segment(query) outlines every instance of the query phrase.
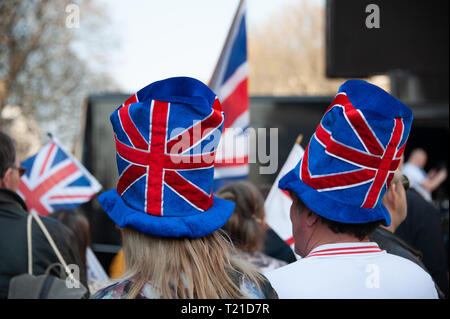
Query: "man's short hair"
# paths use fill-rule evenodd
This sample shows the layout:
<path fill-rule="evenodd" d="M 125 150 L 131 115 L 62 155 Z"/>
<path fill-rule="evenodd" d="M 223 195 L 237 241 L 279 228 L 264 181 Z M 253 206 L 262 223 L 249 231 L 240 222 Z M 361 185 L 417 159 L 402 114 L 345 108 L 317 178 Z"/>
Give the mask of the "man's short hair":
<path fill-rule="evenodd" d="M 0 131 L 0 178 L 3 178 L 5 174 L 7 169 L 15 164 L 16 156 L 14 142 L 11 137 Z"/>
<path fill-rule="evenodd" d="M 360 240 L 362 240 L 373 233 L 379 225 L 380 226 L 383 222 L 383 220 L 379 220 L 366 223 L 343 223 L 334 221 L 323 217 L 316 213 L 323 224 L 324 224 L 332 231 L 337 234 L 341 233 L 348 234 L 352 235 L 356 237 Z M 298 206 L 302 208 L 296 213 L 299 213 L 305 206 L 309 209 L 298 196 L 294 193 L 290 191 L 289 193 L 291 197 L 295 200 Z"/>

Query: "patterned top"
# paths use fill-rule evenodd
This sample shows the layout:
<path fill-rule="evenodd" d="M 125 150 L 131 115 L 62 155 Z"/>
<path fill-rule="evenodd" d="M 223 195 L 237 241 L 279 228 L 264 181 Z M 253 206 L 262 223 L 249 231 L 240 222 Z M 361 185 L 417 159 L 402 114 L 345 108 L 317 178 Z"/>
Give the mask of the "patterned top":
<path fill-rule="evenodd" d="M 275 291 L 267 280 L 266 277 L 261 289 L 258 289 L 256 285 L 249 282 L 241 277 L 239 280 L 240 282 L 240 289 L 244 292 L 245 296 L 251 299 L 279 299 Z M 127 279 L 111 285 L 97 292 L 91 296 L 91 299 L 126 299 L 132 287 L 133 279 Z M 154 288 L 150 282 L 147 282 L 135 299 L 161 299 L 159 292 Z"/>
<path fill-rule="evenodd" d="M 261 252 L 246 252 L 239 249 L 239 257 L 247 261 L 255 266 L 262 273 L 276 269 L 285 265 L 287 265 L 287 262 L 272 257 L 265 254 Z"/>

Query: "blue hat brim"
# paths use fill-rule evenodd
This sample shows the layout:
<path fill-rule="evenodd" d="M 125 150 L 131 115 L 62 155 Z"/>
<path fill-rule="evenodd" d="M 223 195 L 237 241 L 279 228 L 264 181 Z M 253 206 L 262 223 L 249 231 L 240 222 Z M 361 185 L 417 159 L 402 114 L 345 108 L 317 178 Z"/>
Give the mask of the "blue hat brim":
<path fill-rule="evenodd" d="M 183 237 L 196 238 L 205 236 L 215 231 L 223 226 L 231 216 L 235 205 L 234 203 L 214 196 L 213 206 L 202 213 L 188 216 L 172 217 L 163 217 L 151 215 L 128 206 L 119 195 L 115 188 L 102 194 L 97 198 L 101 206 L 109 216 L 121 228 L 130 227 L 143 233 L 159 237 L 174 237 L 178 238 Z"/>
<path fill-rule="evenodd" d="M 389 212 L 386 207 L 382 204 L 377 208 L 370 209 L 350 206 L 335 200 L 326 195 L 325 192 L 319 192 L 302 181 L 293 169 L 280 179 L 278 187 L 284 190 L 289 190 L 295 193 L 310 210 L 319 215 L 327 219 L 343 223 L 365 223 L 382 220 L 384 225 L 389 226 L 391 222 L 391 218 Z"/>

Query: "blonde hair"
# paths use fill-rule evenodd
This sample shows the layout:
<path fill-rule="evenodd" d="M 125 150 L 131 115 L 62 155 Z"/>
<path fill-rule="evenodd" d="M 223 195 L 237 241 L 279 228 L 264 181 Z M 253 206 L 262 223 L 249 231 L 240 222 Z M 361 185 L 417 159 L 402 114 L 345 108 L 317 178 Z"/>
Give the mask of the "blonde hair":
<path fill-rule="evenodd" d="M 239 279 L 243 274 L 247 281 L 255 284 L 258 289 L 263 278 L 251 264 L 234 257 L 231 241 L 224 237 L 220 230 L 204 237 L 194 239 L 186 238 L 163 238 L 150 236 L 129 228 L 122 229 L 124 255 L 126 264 L 126 273 L 117 280 L 132 279 L 132 285 L 127 298 L 134 299 L 148 281 L 159 294 L 159 298 L 246 298 L 245 294 L 240 287 Z"/>

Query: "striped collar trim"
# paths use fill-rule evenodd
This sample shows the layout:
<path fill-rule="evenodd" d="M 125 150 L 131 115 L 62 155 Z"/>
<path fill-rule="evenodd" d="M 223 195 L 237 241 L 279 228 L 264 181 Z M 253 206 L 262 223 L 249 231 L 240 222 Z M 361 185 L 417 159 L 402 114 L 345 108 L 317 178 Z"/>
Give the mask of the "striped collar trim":
<path fill-rule="evenodd" d="M 312 250 L 305 258 L 311 257 L 328 256 L 344 256 L 364 254 L 385 253 L 385 251 L 380 249 L 377 243 L 373 242 L 364 242 L 362 243 L 348 243 L 328 244 L 319 246 Z"/>

